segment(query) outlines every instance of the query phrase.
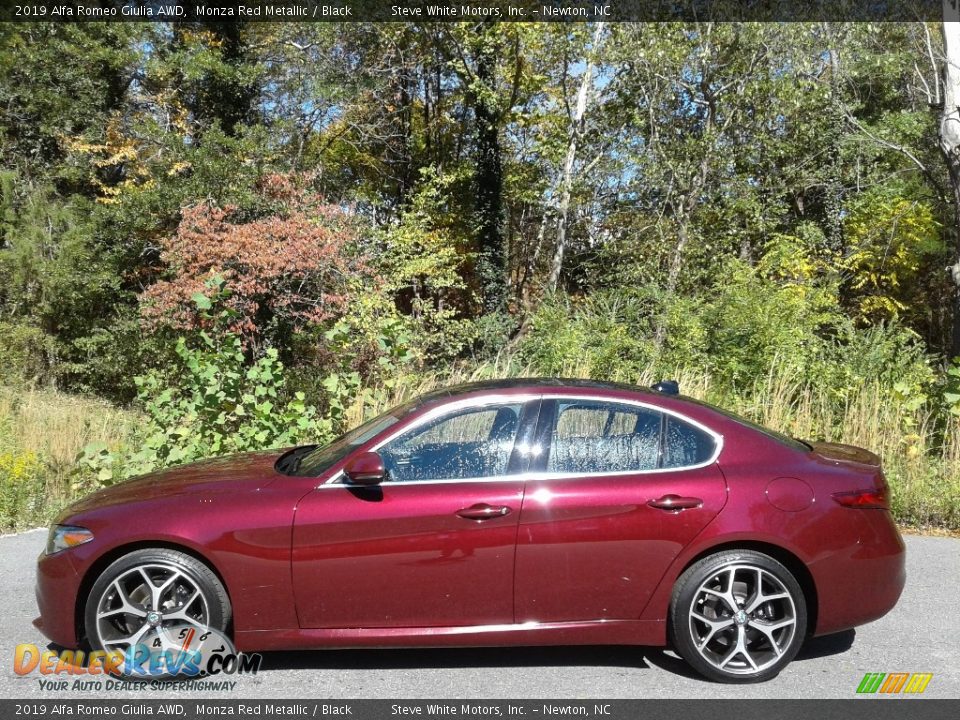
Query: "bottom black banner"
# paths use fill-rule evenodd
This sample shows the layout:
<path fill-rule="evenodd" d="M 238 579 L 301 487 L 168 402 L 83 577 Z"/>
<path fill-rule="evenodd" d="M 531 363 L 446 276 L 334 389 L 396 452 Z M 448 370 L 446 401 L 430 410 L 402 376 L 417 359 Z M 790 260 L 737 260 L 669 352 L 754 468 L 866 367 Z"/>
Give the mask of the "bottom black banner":
<path fill-rule="evenodd" d="M 264 718 L 355 718 L 359 720 L 380 720 L 392 718 L 502 718 L 517 719 L 595 718 L 601 720 L 632 720 L 636 718 L 691 720 L 717 720 L 728 717 L 738 720 L 785 720 L 815 718 L 819 720 L 885 720 L 899 718 L 930 720 L 953 720 L 960 716 L 960 700 L 931 700 L 898 698 L 862 698 L 846 700 L 479 700 L 209 700 L 63 700 L 23 701 L 0 699 L 0 719 L 21 718 L 108 717 L 129 718 L 150 717 L 200 719 L 215 717 Z"/>

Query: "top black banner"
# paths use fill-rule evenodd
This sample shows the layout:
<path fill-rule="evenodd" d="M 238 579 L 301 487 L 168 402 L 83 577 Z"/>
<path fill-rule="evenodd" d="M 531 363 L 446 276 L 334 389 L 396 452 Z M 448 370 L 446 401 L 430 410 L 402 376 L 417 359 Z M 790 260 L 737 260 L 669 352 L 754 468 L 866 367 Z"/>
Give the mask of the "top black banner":
<path fill-rule="evenodd" d="M 957 0 L 71 0 L 0 0 L 0 21 L 109 22 L 136 21 L 171 22 L 223 21 L 230 22 L 442 22 L 499 21 L 514 22 L 749 21 L 868 21 L 895 22 L 938 21 L 957 14 Z"/>

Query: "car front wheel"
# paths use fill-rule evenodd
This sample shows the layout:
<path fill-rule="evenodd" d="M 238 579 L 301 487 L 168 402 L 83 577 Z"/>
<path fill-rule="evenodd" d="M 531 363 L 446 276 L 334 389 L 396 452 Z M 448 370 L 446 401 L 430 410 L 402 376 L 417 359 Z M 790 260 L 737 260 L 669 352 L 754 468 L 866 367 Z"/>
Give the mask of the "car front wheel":
<path fill-rule="evenodd" d="M 757 551 L 725 551 L 702 559 L 686 570 L 678 580 L 672 597 L 670 613 L 671 633 L 675 649 L 693 668 L 709 679 L 730 683 L 760 682 L 774 677 L 796 656 L 805 637 L 807 622 L 806 602 L 801 588 L 789 569 L 773 558 Z"/>
<path fill-rule="evenodd" d="M 211 569 L 195 558 L 182 552 L 166 549 L 142 549 L 121 557 L 106 568 L 92 586 L 85 608 L 85 627 L 87 639 L 93 649 L 125 652 L 138 645 L 167 649 L 171 629 L 175 627 L 193 627 L 201 634 L 210 629 L 224 631 L 231 619 L 231 606 L 223 584 Z"/>

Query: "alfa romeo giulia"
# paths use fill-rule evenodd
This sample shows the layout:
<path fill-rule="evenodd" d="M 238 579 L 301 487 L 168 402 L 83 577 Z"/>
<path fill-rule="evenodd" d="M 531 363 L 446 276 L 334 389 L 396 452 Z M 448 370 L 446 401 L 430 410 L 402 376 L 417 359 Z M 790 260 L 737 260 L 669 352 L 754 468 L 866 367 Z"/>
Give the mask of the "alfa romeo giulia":
<path fill-rule="evenodd" d="M 123 651 L 182 623 L 224 631 L 240 651 L 343 647 L 562 645 L 593 644 L 671 646 L 701 674 L 716 681 L 741 682 L 767 680 L 785 668 L 809 636 L 831 634 L 880 618 L 896 604 L 905 583 L 905 547 L 888 510 L 888 491 L 878 456 L 852 446 L 796 441 L 679 394 L 669 381 L 653 389 L 586 381 L 536 379 L 476 383 L 437 391 L 391 410 L 329 444 L 215 459 L 150 474 L 94 493 L 65 510 L 55 521 L 38 565 L 36 626 L 63 647 Z"/>

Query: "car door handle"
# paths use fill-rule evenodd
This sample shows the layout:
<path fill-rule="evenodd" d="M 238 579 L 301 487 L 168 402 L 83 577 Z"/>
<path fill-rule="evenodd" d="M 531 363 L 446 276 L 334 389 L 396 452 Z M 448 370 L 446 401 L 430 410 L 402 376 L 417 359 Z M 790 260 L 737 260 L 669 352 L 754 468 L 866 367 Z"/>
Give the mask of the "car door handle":
<path fill-rule="evenodd" d="M 701 498 L 681 496 L 674 494 L 667 494 L 655 499 L 650 500 L 647 504 L 653 508 L 669 511 L 678 511 L 700 507 L 703 503 Z"/>
<path fill-rule="evenodd" d="M 462 508 L 455 513 L 459 516 L 466 519 L 479 520 L 483 520 L 505 516 L 511 512 L 511 508 L 506 506 L 494 506 L 484 503 L 478 503 L 466 508 Z"/>

